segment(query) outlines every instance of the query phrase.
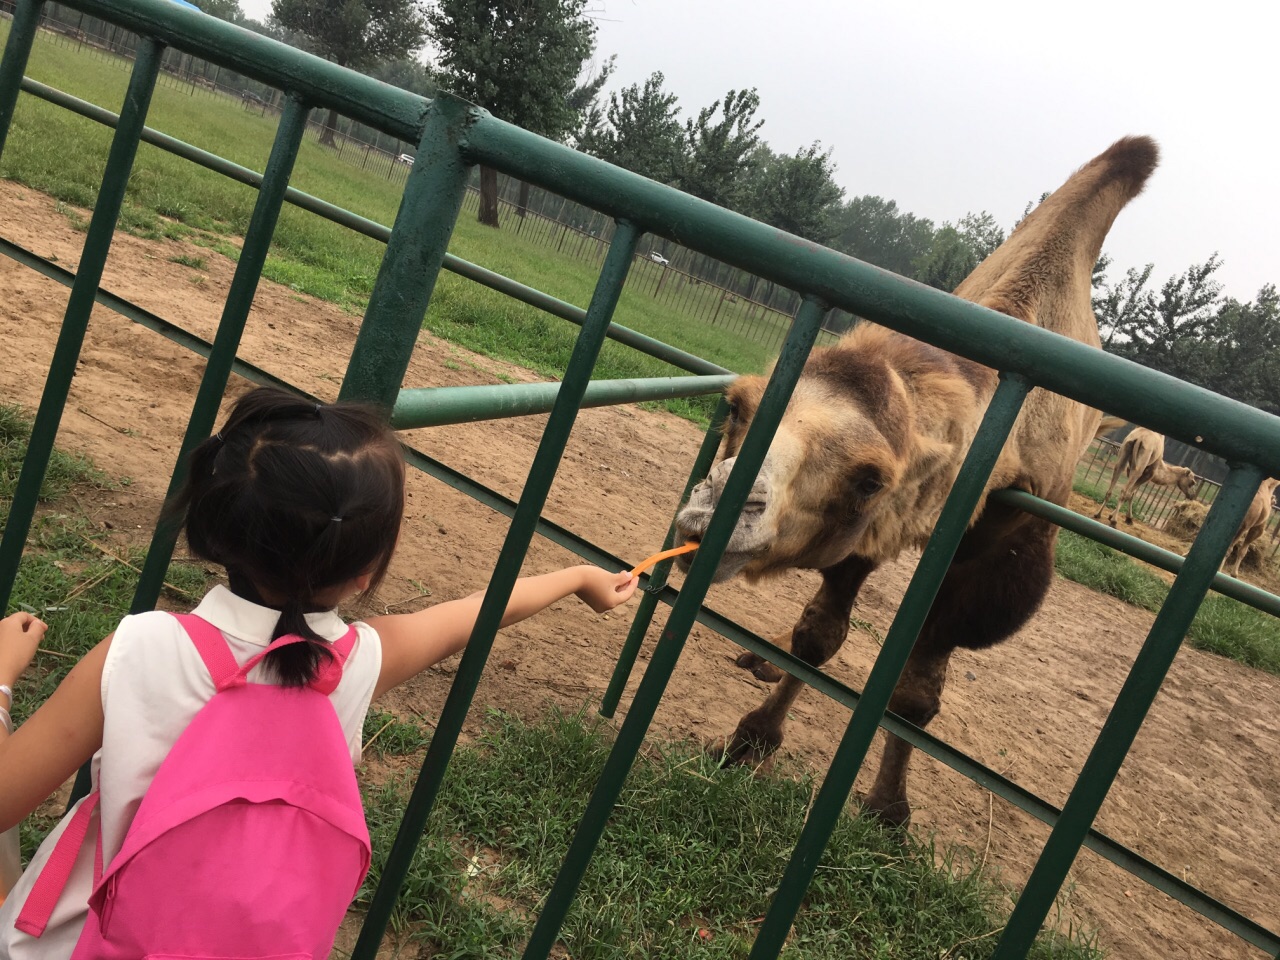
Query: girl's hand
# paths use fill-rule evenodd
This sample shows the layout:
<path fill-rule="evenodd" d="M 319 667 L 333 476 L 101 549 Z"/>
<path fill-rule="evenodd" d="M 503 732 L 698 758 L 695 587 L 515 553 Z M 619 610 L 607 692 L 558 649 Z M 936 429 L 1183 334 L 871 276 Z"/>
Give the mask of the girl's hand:
<path fill-rule="evenodd" d="M 599 567 L 585 565 L 579 568 L 583 572 L 584 581 L 582 586 L 576 591 L 576 595 L 596 613 L 603 613 L 627 601 L 635 592 L 639 583 L 639 577 L 631 577 L 628 571 L 612 574 Z"/>
<path fill-rule="evenodd" d="M 0 620 L 0 683 L 11 686 L 15 684 L 30 663 L 47 629 L 47 624 L 27 612 L 18 612 Z"/>

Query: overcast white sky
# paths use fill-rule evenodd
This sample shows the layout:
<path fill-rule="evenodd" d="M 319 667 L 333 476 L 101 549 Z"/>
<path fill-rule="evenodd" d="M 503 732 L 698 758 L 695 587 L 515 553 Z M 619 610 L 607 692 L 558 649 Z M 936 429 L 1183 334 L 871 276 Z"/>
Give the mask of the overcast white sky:
<path fill-rule="evenodd" d="M 599 26 L 598 56 L 618 55 L 613 89 L 641 81 L 658 69 L 689 115 L 732 88 L 757 87 L 761 97 L 762 135 L 775 150 L 790 152 L 817 139 L 831 148 L 846 195 L 875 194 L 896 200 L 901 209 L 941 222 L 986 209 L 1008 228 L 1030 200 L 1059 185 L 1070 172 L 1123 134 L 1148 133 L 1161 142 L 1163 161 L 1146 190 L 1119 218 L 1106 247 L 1116 260 L 1112 275 L 1154 260 L 1159 281 L 1219 251 L 1226 262 L 1219 275 L 1231 296 L 1251 300 L 1263 283 L 1280 282 L 1280 178 L 1277 174 L 1280 77 L 1274 45 L 1280 33 L 1280 4 L 1263 0 L 1223 0 L 1210 4 L 1160 4 L 1150 0 L 1038 2 L 913 0 L 869 4 L 838 0 L 593 0 Z M 270 0 L 241 0 L 250 16 L 266 16 Z"/>

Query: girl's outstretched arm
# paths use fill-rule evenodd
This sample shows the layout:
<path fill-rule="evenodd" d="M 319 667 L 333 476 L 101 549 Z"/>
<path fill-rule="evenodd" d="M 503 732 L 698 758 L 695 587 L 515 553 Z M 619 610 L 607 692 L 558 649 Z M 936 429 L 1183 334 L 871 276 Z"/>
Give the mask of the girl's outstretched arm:
<path fill-rule="evenodd" d="M 104 722 L 101 695 L 101 683 L 103 666 L 112 637 L 108 637 L 98 644 L 75 666 L 45 703 L 7 739 L 0 743 L 0 769 L 5 773 L 0 779 L 0 832 L 22 820 L 51 795 L 101 747 Z"/>
<path fill-rule="evenodd" d="M 484 590 L 464 598 L 438 604 L 416 613 L 375 617 L 367 621 L 379 634 L 382 644 L 382 668 L 374 696 L 379 696 L 434 664 L 461 650 L 468 642 L 484 597 Z M 624 602 L 634 594 L 639 582 L 626 572 L 612 573 L 592 565 L 581 565 L 542 575 L 522 578 L 516 582 L 501 623 L 503 627 L 516 623 L 571 595 L 576 595 L 597 613 L 604 612 Z"/>

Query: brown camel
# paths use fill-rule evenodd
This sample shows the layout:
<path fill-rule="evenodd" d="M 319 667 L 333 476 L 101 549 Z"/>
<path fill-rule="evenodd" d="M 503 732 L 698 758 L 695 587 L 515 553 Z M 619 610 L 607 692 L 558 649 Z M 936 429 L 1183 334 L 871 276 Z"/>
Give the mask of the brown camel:
<path fill-rule="evenodd" d="M 1280 484 L 1280 479 L 1269 478 L 1264 480 L 1255 495 L 1223 562 L 1222 569 L 1231 568 L 1230 576 L 1238 578 L 1240 565 L 1251 544 L 1261 536 L 1270 517 L 1273 507 L 1273 497 L 1276 489 Z"/>
<path fill-rule="evenodd" d="M 1170 465 L 1163 461 L 1164 436 L 1146 428 L 1137 427 L 1125 438 L 1107 490 L 1094 519 L 1101 517 L 1121 472 L 1127 474 L 1127 479 L 1109 522 L 1114 528 L 1121 507 L 1127 505 L 1126 524 L 1133 524 L 1133 498 L 1139 488 L 1147 483 L 1165 486 L 1176 485 L 1188 499 L 1194 500 L 1198 479 L 1190 468 Z"/>
<path fill-rule="evenodd" d="M 826 663 L 844 642 L 858 589 L 876 566 L 926 542 L 997 383 L 995 371 L 878 326 L 862 323 L 833 346 L 812 352 L 717 571 L 717 581 L 740 573 L 751 581 L 790 568 L 818 569 L 823 583 L 788 636 L 775 641 L 812 666 Z M 1078 459 L 1099 428 L 1100 413 L 1038 388 L 1031 392 L 998 461 L 892 698 L 889 709 L 922 728 L 936 715 L 950 655 L 956 647 L 983 648 L 1002 641 L 1018 630 L 1038 608 L 1053 578 L 1055 525 L 986 499 L 986 493 L 1011 487 L 1065 505 Z M 1140 191 L 1158 161 L 1152 139 L 1125 138 L 1083 167 L 1034 211 L 955 291 L 956 295 L 1099 348 L 1090 297 L 1091 271 L 1116 214 Z M 688 540 L 702 537 L 765 387 L 765 376 L 743 376 L 727 390 L 731 413 L 725 427 L 723 458 L 678 515 L 678 526 Z M 760 707 L 746 714 L 721 748 L 729 760 L 755 764 L 782 743 L 784 718 L 804 684 L 787 674 Z M 866 805 L 892 823 L 906 824 L 910 815 L 905 782 L 911 747 L 891 735 Z M 737 661 L 766 680 L 779 673 L 748 653 Z"/>

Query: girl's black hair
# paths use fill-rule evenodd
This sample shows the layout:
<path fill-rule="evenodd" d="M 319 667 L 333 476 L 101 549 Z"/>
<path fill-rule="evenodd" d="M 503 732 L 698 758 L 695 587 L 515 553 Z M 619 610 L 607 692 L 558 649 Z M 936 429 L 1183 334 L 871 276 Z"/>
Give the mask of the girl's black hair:
<path fill-rule="evenodd" d="M 279 606 L 281 614 L 272 639 L 296 633 L 314 642 L 285 646 L 266 658 L 281 685 L 297 687 L 313 682 L 324 659 L 332 657 L 329 647 L 308 625 L 303 614 L 323 608 L 314 598 L 325 590 L 372 573 L 370 591 L 383 580 L 397 541 L 404 509 L 404 466 L 397 437 L 377 409 L 347 402 L 320 406 L 273 387 L 255 388 L 236 402 L 223 429 L 191 451 L 185 485 L 166 511 L 168 522 L 183 525 L 192 554 L 226 568 L 233 591 L 266 605 Z"/>

